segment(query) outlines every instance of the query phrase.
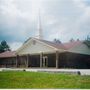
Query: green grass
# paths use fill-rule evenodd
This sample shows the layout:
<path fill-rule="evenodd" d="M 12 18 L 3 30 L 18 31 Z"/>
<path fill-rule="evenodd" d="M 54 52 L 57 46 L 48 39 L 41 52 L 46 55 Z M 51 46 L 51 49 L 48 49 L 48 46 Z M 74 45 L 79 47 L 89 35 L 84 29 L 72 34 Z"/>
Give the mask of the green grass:
<path fill-rule="evenodd" d="M 64 74 L 48 73 L 32 72 L 25 72 L 21 71 L 23 72 L 19 71 L 18 72 L 14 71 L 2 71 L 4 72 L 0 72 L 0 88 L 82 88 L 80 89 L 85 88 L 90 88 L 90 76 L 82 76 L 76 75 Z"/>

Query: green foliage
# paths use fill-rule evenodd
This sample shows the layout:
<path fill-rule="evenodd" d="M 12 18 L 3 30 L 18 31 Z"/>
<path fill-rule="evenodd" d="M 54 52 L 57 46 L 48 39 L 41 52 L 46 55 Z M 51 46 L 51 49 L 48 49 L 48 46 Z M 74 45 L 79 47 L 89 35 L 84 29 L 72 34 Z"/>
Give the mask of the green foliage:
<path fill-rule="evenodd" d="M 70 42 L 74 42 L 75 41 L 72 37 L 70 40 Z"/>
<path fill-rule="evenodd" d="M 88 35 L 86 40 L 84 42 L 90 49 L 90 35 Z"/>
<path fill-rule="evenodd" d="M 10 51 L 10 48 L 6 41 L 4 40 L 5 41 L 1 41 L 0 48 L 0 54 L 1 52 Z"/>
<path fill-rule="evenodd" d="M 21 71 L 23 72 L 19 71 L 17 72 L 15 71 L 2 71 L 4 72 L 0 72 L 0 88 L 54 88 L 52 89 L 57 88 L 65 88 L 63 89 L 68 88 L 77 88 L 75 89 L 79 88 L 83 89 L 81 88 L 88 88 L 86 89 L 90 88 L 90 76 L 83 76 L 70 74 L 66 74 L 52 73 L 48 73 L 32 72 L 27 72 Z"/>
<path fill-rule="evenodd" d="M 55 43 L 59 43 L 60 45 L 61 41 L 60 40 L 55 38 L 54 41 Z"/>

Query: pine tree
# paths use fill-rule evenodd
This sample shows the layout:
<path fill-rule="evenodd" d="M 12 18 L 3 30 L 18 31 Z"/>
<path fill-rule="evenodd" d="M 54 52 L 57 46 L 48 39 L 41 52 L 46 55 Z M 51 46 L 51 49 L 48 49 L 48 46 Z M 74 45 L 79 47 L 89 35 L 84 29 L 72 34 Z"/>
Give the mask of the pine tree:
<path fill-rule="evenodd" d="M 0 49 L 0 54 L 1 52 L 10 51 L 10 47 L 9 46 L 5 40 L 3 40 L 2 42 L 1 40 Z"/>

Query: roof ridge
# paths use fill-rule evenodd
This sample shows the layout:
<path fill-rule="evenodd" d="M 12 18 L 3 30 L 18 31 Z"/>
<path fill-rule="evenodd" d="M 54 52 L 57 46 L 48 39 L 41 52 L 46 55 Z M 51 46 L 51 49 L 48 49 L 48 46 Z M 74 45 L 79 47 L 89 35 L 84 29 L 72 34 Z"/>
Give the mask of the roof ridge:
<path fill-rule="evenodd" d="M 75 41 L 71 42 L 63 43 L 63 45 L 67 48 L 65 49 L 69 49 L 75 47 L 75 46 L 80 44 L 84 42 L 82 41 Z"/>
<path fill-rule="evenodd" d="M 75 41 L 71 42 L 59 43 L 55 43 L 55 42 L 42 39 L 39 39 L 34 37 L 30 37 L 26 40 L 27 41 L 23 43 L 25 44 L 26 43 L 31 39 L 35 39 L 42 42 L 52 46 L 58 49 L 65 49 L 66 50 L 71 48 L 77 45 L 78 44 L 82 43 L 84 41 Z"/>
<path fill-rule="evenodd" d="M 50 41 L 37 39 L 38 40 L 48 44 L 49 45 L 50 45 L 54 47 L 58 49 L 66 49 L 63 44 L 64 43 L 57 43 Z M 52 44 L 53 44 L 54 45 L 52 45 Z"/>

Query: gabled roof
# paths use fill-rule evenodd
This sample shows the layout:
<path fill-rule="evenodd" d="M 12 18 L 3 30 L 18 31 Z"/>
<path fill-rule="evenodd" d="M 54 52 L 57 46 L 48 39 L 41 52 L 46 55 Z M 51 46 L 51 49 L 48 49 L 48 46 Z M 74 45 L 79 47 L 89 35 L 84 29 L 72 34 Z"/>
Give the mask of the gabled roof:
<path fill-rule="evenodd" d="M 61 49 L 68 50 L 76 46 L 83 44 L 83 41 L 76 41 L 64 43 L 57 43 L 50 41 L 42 40 L 38 40 L 40 41 L 48 44 L 58 49 Z"/>
<path fill-rule="evenodd" d="M 64 43 L 56 43 L 52 41 L 43 40 L 35 38 L 32 39 L 34 39 L 47 44 L 55 48 L 60 49 L 68 50 L 74 47 L 83 43 L 83 41 L 76 41 Z M 27 39 L 24 43 L 25 44 L 26 43 L 31 39 L 33 38 L 31 38 Z"/>
<path fill-rule="evenodd" d="M 5 51 L 7 52 L 0 53 L 0 58 L 4 58 L 11 57 L 15 57 L 16 55 L 15 56 L 15 51 Z"/>

